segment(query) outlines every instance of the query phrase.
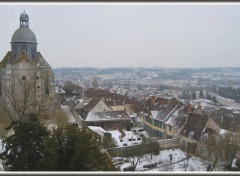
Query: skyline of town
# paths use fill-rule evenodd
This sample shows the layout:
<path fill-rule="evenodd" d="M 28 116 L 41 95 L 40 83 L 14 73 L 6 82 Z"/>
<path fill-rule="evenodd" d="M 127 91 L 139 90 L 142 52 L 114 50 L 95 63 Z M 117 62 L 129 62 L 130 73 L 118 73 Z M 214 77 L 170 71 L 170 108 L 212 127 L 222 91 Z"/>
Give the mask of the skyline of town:
<path fill-rule="evenodd" d="M 240 171 L 240 67 L 230 67 L 221 59 L 226 57 L 231 66 L 238 66 L 237 58 L 239 50 L 233 42 L 239 42 L 238 38 L 232 38 L 235 34 L 230 35 L 225 32 L 234 31 L 236 26 L 224 26 L 222 22 L 231 19 L 230 25 L 236 16 L 235 12 L 220 20 L 211 24 L 226 27 L 217 31 L 209 31 L 208 35 L 203 37 L 207 30 L 203 32 L 198 29 L 195 34 L 184 35 L 187 31 L 163 39 L 169 39 L 173 37 L 168 46 L 164 47 L 158 29 L 148 27 L 154 24 L 146 19 L 153 19 L 159 11 L 160 6 L 123 6 L 119 7 L 113 6 L 79 6 L 68 8 L 77 10 L 82 9 L 81 15 L 76 16 L 76 11 L 67 11 L 68 7 L 62 6 L 65 13 L 55 13 L 49 14 L 48 7 L 43 7 L 32 6 L 37 10 L 45 9 L 47 11 L 22 11 L 13 23 L 10 17 L 4 20 L 9 28 L 5 36 L 17 24 L 10 40 L 10 50 L 4 51 L 5 55 L 0 62 L 0 172 L 17 171 L 83 171 L 100 172 L 111 171 L 122 173 L 127 171 L 144 172 L 191 172 L 195 171 L 202 172 L 214 171 L 219 172 Z M 178 55 L 181 49 L 192 49 L 198 46 L 187 47 L 191 42 L 184 40 L 191 38 L 192 42 L 207 41 L 208 37 L 211 42 L 202 48 L 184 53 L 188 56 L 199 54 L 200 50 L 215 52 L 222 56 L 216 60 L 191 58 L 188 62 L 179 55 L 174 66 L 180 67 L 195 64 L 199 69 L 187 68 L 188 69 L 166 67 L 166 60 L 158 58 L 164 49 L 172 66 L 171 54 Z M 18 6 L 9 6 L 6 13 L 14 18 Z M 209 47 L 214 38 L 220 40 L 230 36 L 231 41 L 225 40 L 221 41 L 218 46 Z M 217 61 L 222 67 L 201 68 L 198 61 L 205 66 Z M 184 48 L 174 51 L 166 50 L 182 43 Z M 192 12 L 200 18 L 202 12 L 194 11 L 200 7 L 191 6 Z M 131 9 L 139 13 L 132 15 L 125 13 Z M 180 37 L 184 39 L 175 44 L 173 39 Z M 167 13 L 175 10 L 170 6 L 166 6 Z M 51 6 L 54 12 L 59 10 L 58 6 Z M 208 22 L 212 22 L 213 17 L 220 12 L 215 12 Z M 126 57 L 129 52 L 134 54 L 133 58 Z M 174 14 L 170 13 L 173 20 L 179 18 Z M 228 46 L 221 50 L 215 50 L 220 46 Z M 223 54 L 229 53 L 230 48 L 232 52 L 227 57 Z M 0 19 L 3 12 L 0 5 Z M 178 21 L 177 26 L 185 26 Z M 126 22 L 130 25 L 121 28 Z M 200 35 L 198 39 L 194 38 L 197 33 Z M 74 59 L 74 55 L 78 55 L 79 59 Z M 77 27 L 76 23 L 85 25 Z M 77 17 L 85 16 L 84 20 Z M 123 15 L 126 21 L 121 21 Z M 114 18 L 108 14 L 115 14 Z M 192 28 L 195 22 L 191 21 Z M 179 5 L 174 8 L 179 10 Z M 109 60 L 112 54 L 116 54 Z M 142 14 L 141 18 L 136 15 Z M 116 23 L 115 19 L 121 20 Z"/>

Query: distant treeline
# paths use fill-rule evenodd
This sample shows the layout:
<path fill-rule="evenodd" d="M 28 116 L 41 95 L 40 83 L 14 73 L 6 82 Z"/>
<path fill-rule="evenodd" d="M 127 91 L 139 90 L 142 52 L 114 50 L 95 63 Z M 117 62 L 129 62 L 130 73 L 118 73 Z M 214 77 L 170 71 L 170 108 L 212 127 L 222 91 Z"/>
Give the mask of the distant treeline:
<path fill-rule="evenodd" d="M 236 72 L 240 72 L 240 67 L 230 68 L 232 67 L 226 68 L 221 67 L 209 68 L 172 68 L 148 67 L 122 67 L 104 68 L 84 67 L 65 67 L 61 68 L 55 68 L 54 71 L 59 72 L 57 71 L 68 72 L 95 72 L 105 74 L 121 73 L 122 72 L 129 73 L 133 72 L 135 73 L 147 71 L 148 72 L 157 72 L 162 73 L 167 72 L 169 71 L 174 73 L 172 74 L 176 74 L 177 73 L 179 75 L 186 76 L 190 75 L 194 73 L 212 73 L 229 71 Z"/>
<path fill-rule="evenodd" d="M 240 90 L 239 88 L 237 89 L 230 87 L 223 87 L 219 88 L 218 92 L 220 96 L 221 96 L 235 100 L 235 101 L 240 103 Z"/>

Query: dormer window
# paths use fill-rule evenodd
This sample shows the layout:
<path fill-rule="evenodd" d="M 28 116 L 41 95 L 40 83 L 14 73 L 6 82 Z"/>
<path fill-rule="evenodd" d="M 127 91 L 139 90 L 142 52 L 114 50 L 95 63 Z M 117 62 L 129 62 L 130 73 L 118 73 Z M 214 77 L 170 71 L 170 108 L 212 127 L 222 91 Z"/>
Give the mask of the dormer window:
<path fill-rule="evenodd" d="M 201 142 L 204 142 L 208 137 L 208 133 L 204 133 L 201 137 Z"/>
<path fill-rule="evenodd" d="M 188 135 L 188 138 L 192 139 L 194 135 L 194 132 L 192 131 L 190 131 Z"/>

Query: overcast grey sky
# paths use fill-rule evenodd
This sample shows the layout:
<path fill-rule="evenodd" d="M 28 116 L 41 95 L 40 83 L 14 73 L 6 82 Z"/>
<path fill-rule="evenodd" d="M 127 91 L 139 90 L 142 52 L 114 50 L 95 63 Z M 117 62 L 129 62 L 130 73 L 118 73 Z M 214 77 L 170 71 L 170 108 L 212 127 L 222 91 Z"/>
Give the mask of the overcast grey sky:
<path fill-rule="evenodd" d="M 135 67 L 149 67 L 153 66 L 168 67 L 240 67 L 240 4 L 200 4 L 173 4 L 167 5 L 161 4 L 116 4 L 45 4 L 36 5 L 30 4 L 0 4 L 0 18 L 1 22 L 0 35 L 0 58 L 4 57 L 6 52 L 10 50 L 10 43 L 12 35 L 19 26 L 19 17 L 25 8 L 29 16 L 30 20 L 30 27 L 34 32 L 38 41 L 38 49 L 53 68 L 60 67 Z"/>

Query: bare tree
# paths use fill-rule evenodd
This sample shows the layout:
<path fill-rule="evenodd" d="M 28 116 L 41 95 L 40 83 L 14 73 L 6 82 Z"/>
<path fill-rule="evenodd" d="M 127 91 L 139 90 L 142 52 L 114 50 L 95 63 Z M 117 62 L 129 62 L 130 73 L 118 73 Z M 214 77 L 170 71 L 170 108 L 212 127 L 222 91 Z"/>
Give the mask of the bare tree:
<path fill-rule="evenodd" d="M 46 95 L 42 95 L 41 99 L 39 100 L 41 101 L 36 101 L 36 106 L 35 104 L 36 108 L 36 112 L 39 116 L 43 116 L 47 111 L 48 113 L 48 111 L 51 107 L 51 103 L 50 98 Z"/>
<path fill-rule="evenodd" d="M 66 83 L 65 81 L 62 87 L 62 90 L 63 88 L 66 92 L 67 96 L 72 96 L 72 95 L 74 91 L 78 94 L 81 94 L 83 90 L 83 89 L 80 85 L 76 84 L 74 84 L 74 83 L 70 81 L 66 81 Z"/>
<path fill-rule="evenodd" d="M 208 158 L 210 161 L 209 163 L 208 161 L 207 171 L 214 171 L 216 167 L 219 163 L 222 163 L 224 165 L 224 169 L 228 170 L 231 169 L 231 165 L 236 155 L 239 150 L 239 143 L 238 136 L 233 134 L 234 133 L 228 133 L 224 136 L 218 136 L 220 135 L 210 136 L 205 142 L 206 147 L 207 145 L 208 151 Z"/>
<path fill-rule="evenodd" d="M 25 79 L 17 79 L 19 80 L 14 80 L 9 84 L 8 82 L 3 88 L 4 92 L 5 92 L 4 96 L 4 100 L 0 103 L 1 111 L 1 113 L 6 113 L 12 122 L 15 119 L 23 118 L 29 114 L 30 113 L 34 112 L 38 115 L 40 115 L 44 112 L 48 111 L 50 107 L 49 96 L 45 95 L 41 97 L 41 98 L 37 100 L 36 97 L 36 84 L 34 84 L 31 80 Z"/>
<path fill-rule="evenodd" d="M 208 152 L 209 150 L 208 154 L 211 162 L 209 163 L 208 164 L 207 171 L 213 171 L 216 167 L 217 163 L 218 163 L 222 160 L 224 147 L 224 144 L 221 143 L 220 138 L 218 138 L 214 136 L 210 136 L 206 142 L 205 140 L 205 143 L 208 147 Z"/>
<path fill-rule="evenodd" d="M 152 158 L 153 153 L 154 155 L 158 155 L 160 152 L 160 146 L 158 142 L 151 140 L 150 140 L 148 144 L 144 144 L 147 145 L 148 148 L 151 156 L 151 160 Z"/>
<path fill-rule="evenodd" d="M 127 148 L 126 148 L 123 154 L 124 156 L 128 158 L 129 162 L 131 162 L 131 166 L 133 171 L 135 171 L 138 164 L 140 163 L 144 156 L 145 152 L 145 146 L 141 145 L 136 146 Z"/>
<path fill-rule="evenodd" d="M 240 148 L 239 147 L 239 138 L 238 134 L 228 133 L 223 139 L 222 141 L 223 145 L 223 160 L 225 165 L 225 169 L 228 170 L 232 169 L 231 168 L 232 163 L 234 159 L 236 156 L 236 155 Z"/>
<path fill-rule="evenodd" d="M 190 167 L 189 160 L 191 156 L 190 154 L 190 150 L 189 147 L 186 147 L 185 151 L 186 153 L 186 158 L 184 158 L 182 162 L 180 163 L 182 164 L 179 164 L 181 168 L 183 168 L 186 173 L 188 171 Z"/>

